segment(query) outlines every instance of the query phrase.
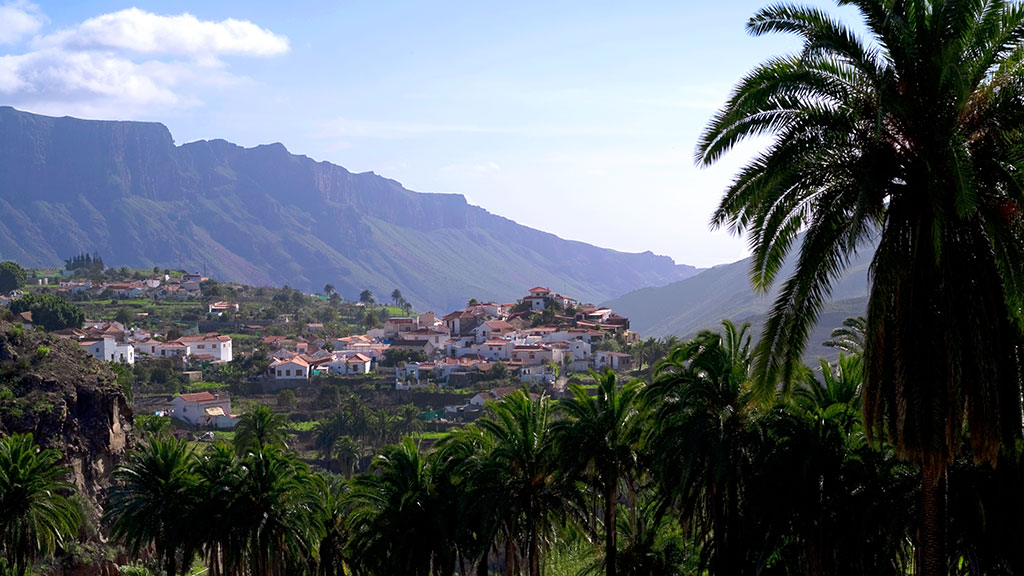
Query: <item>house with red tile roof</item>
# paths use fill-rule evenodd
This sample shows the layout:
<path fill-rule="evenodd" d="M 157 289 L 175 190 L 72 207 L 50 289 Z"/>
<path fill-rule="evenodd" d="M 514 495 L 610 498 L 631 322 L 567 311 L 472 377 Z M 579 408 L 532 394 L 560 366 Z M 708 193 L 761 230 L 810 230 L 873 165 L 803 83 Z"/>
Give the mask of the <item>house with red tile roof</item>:
<path fill-rule="evenodd" d="M 231 414 L 230 399 L 226 396 L 216 395 L 209 392 L 198 392 L 200 393 L 180 394 L 172 399 L 169 410 L 172 416 L 189 424 L 202 428 L 216 428 L 225 429 L 234 427 L 238 420 L 237 416 Z"/>

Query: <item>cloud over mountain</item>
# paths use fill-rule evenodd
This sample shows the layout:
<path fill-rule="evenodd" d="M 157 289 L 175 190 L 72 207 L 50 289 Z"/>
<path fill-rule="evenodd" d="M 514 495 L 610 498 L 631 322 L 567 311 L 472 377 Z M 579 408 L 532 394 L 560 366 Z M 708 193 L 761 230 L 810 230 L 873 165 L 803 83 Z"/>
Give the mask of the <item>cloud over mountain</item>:
<path fill-rule="evenodd" d="M 74 26 L 39 35 L 47 19 L 36 5 L 20 1 L 0 6 L 0 44 L 23 45 L 22 50 L 0 55 L 0 94 L 9 102 L 41 111 L 57 108 L 103 116 L 123 116 L 127 113 L 138 113 L 158 107 L 188 107 L 201 104 L 196 86 L 233 83 L 242 80 L 230 72 L 224 57 L 269 57 L 289 52 L 289 39 L 248 21 L 230 18 L 219 21 L 202 20 L 190 14 L 163 15 L 132 8 L 90 18 Z"/>

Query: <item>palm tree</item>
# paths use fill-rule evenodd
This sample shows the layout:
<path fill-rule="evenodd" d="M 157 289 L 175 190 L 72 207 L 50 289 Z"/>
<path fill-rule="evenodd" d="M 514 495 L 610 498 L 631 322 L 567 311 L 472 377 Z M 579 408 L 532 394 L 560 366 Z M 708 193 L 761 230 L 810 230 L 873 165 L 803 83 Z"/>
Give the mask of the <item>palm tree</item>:
<path fill-rule="evenodd" d="M 190 533 L 192 529 L 189 522 L 193 493 L 196 481 L 191 469 L 193 454 L 187 443 L 180 439 L 155 437 L 128 456 L 127 461 L 113 473 L 115 483 L 110 490 L 105 515 L 111 523 L 111 535 L 124 543 L 131 554 L 138 554 L 143 548 L 154 547 L 157 559 L 164 569 L 166 576 L 176 576 L 179 566 L 178 557 L 183 554 L 185 567 L 190 563 Z"/>
<path fill-rule="evenodd" d="M 369 289 L 365 289 L 360 293 L 359 300 L 360 302 L 369 306 L 375 305 L 375 300 L 372 293 Z"/>
<path fill-rule="evenodd" d="M 961 430 L 968 429 L 971 454 L 979 461 L 994 462 L 1001 449 L 1021 437 L 1021 364 L 1018 355 L 1024 318 L 1024 243 L 1021 239 L 1024 191 L 1019 150 L 1024 92 L 1019 63 L 1024 55 L 1024 8 L 999 0 L 983 2 L 850 0 L 863 17 L 870 43 L 818 10 L 779 4 L 761 10 L 748 23 L 750 33 L 791 32 L 803 38 L 803 50 L 796 55 L 771 59 L 742 78 L 724 108 L 711 121 L 697 145 L 697 162 L 710 165 L 742 139 L 768 132 L 775 141 L 737 175 L 713 217 L 713 225 L 751 234 L 754 285 L 767 289 L 799 233 L 804 235 L 793 275 L 782 286 L 764 329 L 757 368 L 760 392 L 773 391 L 777 381 L 792 382 L 806 338 L 832 286 L 851 256 L 870 239 L 879 242 L 872 262 L 865 355 L 865 421 L 869 434 L 887 433 L 894 439 L 897 453 L 921 466 L 922 512 L 918 554 L 920 575 L 944 574 L 945 469 L 959 451 Z"/>
<path fill-rule="evenodd" d="M 751 362 L 749 324 L 737 329 L 730 321 L 723 321 L 723 334 L 705 331 L 674 349 L 656 368 L 653 382 L 642 394 L 654 424 L 646 436 L 647 451 L 660 456 L 652 462 L 661 484 L 698 540 L 704 565 L 716 576 L 750 574 L 756 562 L 754 530 L 746 530 L 743 504 L 744 494 L 752 472 L 752 458 L 759 450 L 756 424 L 758 403 L 753 400 L 750 377 Z"/>
<path fill-rule="evenodd" d="M 12 574 L 23 576 L 37 554 L 52 555 L 64 541 L 75 537 L 80 519 L 79 509 L 62 493 L 73 489 L 64 479 L 68 473 L 68 468 L 57 465 L 61 458 L 60 452 L 52 449 L 40 450 L 35 444 L 31 434 L 16 434 L 0 440 L 0 543 L 0 552 Z"/>
<path fill-rule="evenodd" d="M 246 571 L 255 576 L 278 576 L 311 568 L 316 559 L 316 546 L 324 535 L 322 523 L 323 513 L 318 507 L 323 501 L 312 491 L 321 487 L 312 478 L 305 464 L 274 446 L 270 445 L 248 452 L 239 464 L 240 476 L 236 486 L 236 492 L 230 512 L 233 524 L 230 535 L 232 546 L 243 551 Z"/>
<path fill-rule="evenodd" d="M 194 529 L 191 535 L 194 549 L 201 549 L 204 553 L 211 576 L 220 576 L 233 573 L 243 561 L 243 552 L 230 537 L 236 525 L 232 513 L 239 488 L 242 471 L 231 445 L 222 442 L 216 444 L 195 459 L 192 468 L 196 481 L 191 498 L 196 516 L 193 523 Z"/>
<path fill-rule="evenodd" d="M 401 292 L 398 288 L 395 288 L 391 294 L 391 297 L 395 304 L 395 306 L 400 306 L 400 303 L 404 300 L 403 296 Z"/>
<path fill-rule="evenodd" d="M 329 297 L 333 294 L 335 293 L 335 288 L 333 284 L 329 283 L 328 283 L 324 285 L 323 293 Z"/>
<path fill-rule="evenodd" d="M 237 453 L 243 455 L 249 451 L 257 451 L 270 446 L 282 447 L 286 446 L 288 420 L 283 414 L 275 413 L 269 406 L 257 404 L 254 408 L 241 416 L 235 428 L 233 443 Z"/>
<path fill-rule="evenodd" d="M 617 544 L 616 539 L 617 513 L 620 492 L 618 487 L 635 471 L 642 430 L 642 416 L 638 409 L 639 383 L 634 381 L 618 388 L 615 371 L 608 370 L 603 374 L 591 373 L 597 383 L 597 395 L 593 398 L 579 384 L 570 386 L 572 397 L 560 403 L 559 408 L 565 418 L 553 424 L 553 431 L 558 436 L 563 465 L 569 477 L 580 479 L 599 493 L 603 504 L 603 514 L 605 567 L 607 576 L 615 576 L 618 565 L 616 558 Z"/>
<path fill-rule="evenodd" d="M 324 528 L 323 535 L 317 547 L 319 554 L 316 576 L 345 576 L 350 573 L 347 568 L 350 562 L 346 547 L 350 535 L 346 522 L 350 513 L 346 496 L 349 485 L 345 483 L 317 476 L 317 480 L 320 485 L 319 491 L 322 501 L 319 507 L 322 515 L 321 522 Z"/>
<path fill-rule="evenodd" d="M 435 489 L 443 505 L 454 511 L 455 524 L 449 527 L 451 540 L 457 553 L 460 573 L 464 575 L 472 573 L 466 566 L 467 560 L 475 569 L 475 573 L 484 576 L 488 574 L 488 555 L 499 534 L 501 501 L 494 497 L 496 486 L 490 455 L 494 445 L 494 438 L 483 432 L 477 425 L 471 425 L 456 429 L 437 443 L 431 457 L 434 469 Z"/>
<path fill-rule="evenodd" d="M 435 507 L 431 487 L 431 470 L 411 438 L 405 438 L 400 444 L 388 447 L 374 459 L 371 474 L 362 475 L 353 480 L 349 501 L 351 508 L 348 527 L 351 533 L 350 549 L 354 562 L 372 575 L 407 574 L 413 576 L 450 573 L 454 564 L 454 556 L 446 552 L 449 546 L 437 542 L 438 516 L 445 512 Z"/>
<path fill-rule="evenodd" d="M 830 339 L 823 343 L 825 346 L 835 348 L 847 354 L 862 356 L 865 350 L 866 320 L 863 316 L 853 318 L 848 318 L 844 321 L 842 326 L 835 329 L 831 332 Z"/>
<path fill-rule="evenodd" d="M 493 499 L 497 507 L 497 516 L 506 545 L 506 560 L 514 570 L 506 569 L 507 573 L 518 572 L 519 561 L 526 561 L 526 572 L 531 576 L 540 576 L 542 552 L 558 518 L 564 515 L 571 494 L 557 474 L 557 452 L 551 428 L 552 407 L 549 397 L 539 396 L 534 400 L 523 390 L 519 390 L 490 405 L 491 414 L 477 421 L 480 429 L 491 438 L 486 460 L 478 472 L 481 495 Z"/>

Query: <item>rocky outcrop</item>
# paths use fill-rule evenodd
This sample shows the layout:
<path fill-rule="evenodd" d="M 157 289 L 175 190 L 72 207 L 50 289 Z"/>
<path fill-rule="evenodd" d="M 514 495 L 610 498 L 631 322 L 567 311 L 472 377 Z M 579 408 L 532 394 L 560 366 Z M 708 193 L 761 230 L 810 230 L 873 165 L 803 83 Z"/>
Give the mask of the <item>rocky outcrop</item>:
<path fill-rule="evenodd" d="M 72 480 L 79 492 L 96 504 L 101 503 L 101 494 L 110 484 L 112 472 L 129 446 L 132 414 L 124 395 L 115 383 L 115 376 L 109 367 L 81 350 L 77 343 L 52 336 L 40 331 L 25 330 L 19 325 L 0 321 L 0 435 L 31 432 L 39 446 L 58 449 L 72 472 Z"/>

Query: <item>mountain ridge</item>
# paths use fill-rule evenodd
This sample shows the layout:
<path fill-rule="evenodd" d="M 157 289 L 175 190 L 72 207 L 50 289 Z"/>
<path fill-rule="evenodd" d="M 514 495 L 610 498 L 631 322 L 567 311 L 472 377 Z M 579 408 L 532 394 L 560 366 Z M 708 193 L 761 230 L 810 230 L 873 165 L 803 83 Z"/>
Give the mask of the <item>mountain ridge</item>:
<path fill-rule="evenodd" d="M 692 275 L 696 269 L 650 253 L 625 253 L 570 240 L 523 226 L 471 204 L 462 195 L 408 191 L 399 182 L 369 172 L 353 173 L 340 166 L 290 153 L 281 142 L 246 148 L 221 139 L 175 144 L 169 128 L 159 123 L 46 117 L 0 106 L 0 208 L 6 215 L 0 222 L 0 257 L 33 266 L 55 266 L 74 253 L 98 251 L 110 263 L 135 267 L 156 266 L 208 270 L 215 278 L 254 284 L 285 284 L 305 290 L 319 290 L 329 282 L 344 296 L 353 298 L 366 287 L 385 300 L 395 287 L 417 308 L 454 309 L 470 298 L 514 300 L 526 286 L 544 284 L 583 300 L 602 301 L 640 287 L 664 284 Z"/>
<path fill-rule="evenodd" d="M 800 242 L 797 242 L 780 269 L 770 290 L 763 294 L 756 293 L 750 281 L 751 258 L 703 270 L 693 276 L 658 287 L 645 287 L 607 301 L 603 304 L 630 318 L 632 328 L 643 337 L 663 337 L 673 335 L 685 338 L 705 329 L 717 330 L 722 320 L 727 319 L 737 323 L 751 322 L 753 339 L 758 339 L 765 319 L 782 285 L 794 270 Z M 833 285 L 831 296 L 824 306 L 817 325 L 809 337 L 806 357 L 833 356 L 835 351 L 823 349 L 820 345 L 845 318 L 865 314 L 869 284 L 869 268 L 875 245 L 863 246 L 852 259 L 842 275 Z"/>

